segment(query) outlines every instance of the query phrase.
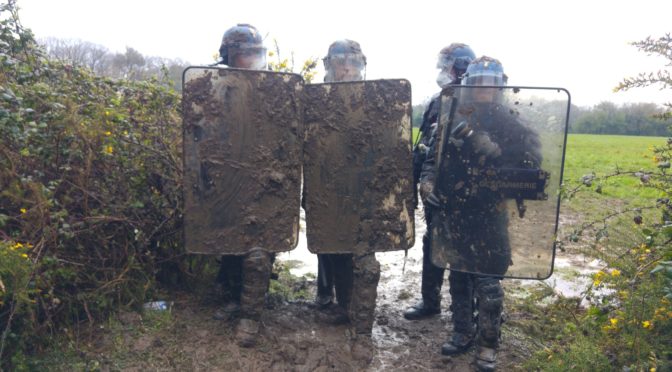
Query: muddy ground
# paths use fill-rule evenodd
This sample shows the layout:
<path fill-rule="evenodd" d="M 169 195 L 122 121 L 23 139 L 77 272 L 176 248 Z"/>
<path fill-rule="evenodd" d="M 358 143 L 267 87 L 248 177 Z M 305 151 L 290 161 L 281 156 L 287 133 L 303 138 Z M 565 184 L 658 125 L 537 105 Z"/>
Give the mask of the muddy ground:
<path fill-rule="evenodd" d="M 472 371 L 473 351 L 459 357 L 445 357 L 440 354 L 440 346 L 450 335 L 449 295 L 447 285 L 443 289 L 443 314 L 423 321 L 409 321 L 402 318 L 403 311 L 418 300 L 422 262 L 421 237 L 425 230 L 420 211 L 416 211 L 416 243 L 404 260 L 404 252 L 378 253 L 377 258 L 382 263 L 373 336 L 373 360 L 369 363 L 355 358 L 352 351 L 348 324 L 333 324 L 328 313 L 315 308 L 310 300 L 278 301 L 278 297 L 268 303 L 268 308 L 264 315 L 262 332 L 257 347 L 247 349 L 238 347 L 235 341 L 233 329 L 235 321 L 216 321 L 211 317 L 219 305 L 206 295 L 184 293 L 173 295 L 171 311 L 120 314 L 117 319 L 81 335 L 78 344 L 69 346 L 76 354 L 63 365 L 50 364 L 51 369 L 71 370 L 75 359 L 76 369 L 109 371 L 118 370 L 136 371 L 153 370 L 234 371 L 424 371 L 429 370 Z M 499 354 L 499 371 L 517 370 L 532 352 L 541 346 L 514 325 L 529 315 L 505 309 L 507 322 L 503 326 L 502 344 Z M 305 291 L 312 300 L 315 290 L 316 257 L 307 251 L 302 230 L 299 247 L 293 251 L 279 255 L 278 260 L 291 264 L 293 274 L 307 275 L 292 284 L 298 290 Z M 508 303 L 520 296 L 523 283 L 518 280 L 504 280 Z M 558 271 L 552 278 L 551 286 L 557 286 L 564 276 Z"/>

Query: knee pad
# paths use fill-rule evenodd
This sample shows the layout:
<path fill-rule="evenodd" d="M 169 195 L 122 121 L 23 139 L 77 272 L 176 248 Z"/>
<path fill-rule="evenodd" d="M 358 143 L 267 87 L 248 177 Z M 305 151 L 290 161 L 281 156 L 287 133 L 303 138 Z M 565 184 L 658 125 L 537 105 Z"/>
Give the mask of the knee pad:
<path fill-rule="evenodd" d="M 504 293 L 499 279 L 493 278 L 478 278 L 477 293 L 480 308 L 486 311 L 500 311 L 503 306 Z"/>

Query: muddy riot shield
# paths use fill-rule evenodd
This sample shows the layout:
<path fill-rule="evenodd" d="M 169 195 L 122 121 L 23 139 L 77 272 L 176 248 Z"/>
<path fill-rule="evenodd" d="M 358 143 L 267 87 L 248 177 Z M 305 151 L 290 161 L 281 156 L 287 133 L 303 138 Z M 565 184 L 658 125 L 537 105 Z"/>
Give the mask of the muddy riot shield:
<path fill-rule="evenodd" d="M 185 244 L 189 253 L 243 255 L 256 246 L 275 252 L 292 250 L 298 242 L 303 128 L 301 98 L 304 81 L 299 75 L 215 67 L 190 67 L 185 70 L 183 79 L 184 169 L 183 183 L 185 203 L 184 224 Z"/>
<path fill-rule="evenodd" d="M 559 192 L 563 168 L 570 99 L 567 91 L 560 88 L 500 87 L 460 86 L 445 90 L 442 94 L 436 153 L 436 173 L 434 193 L 438 200 L 432 212 L 432 260 L 435 265 L 458 271 L 495 276 L 534 279 L 544 279 L 552 275 L 560 197 Z"/>
<path fill-rule="evenodd" d="M 314 253 L 348 253 L 361 254 L 412 248 L 414 236 L 411 137 L 411 96 L 410 83 L 405 80 L 375 80 L 367 81 L 306 85 L 304 94 L 306 137 L 304 148 L 304 191 L 306 214 L 308 249 Z"/>

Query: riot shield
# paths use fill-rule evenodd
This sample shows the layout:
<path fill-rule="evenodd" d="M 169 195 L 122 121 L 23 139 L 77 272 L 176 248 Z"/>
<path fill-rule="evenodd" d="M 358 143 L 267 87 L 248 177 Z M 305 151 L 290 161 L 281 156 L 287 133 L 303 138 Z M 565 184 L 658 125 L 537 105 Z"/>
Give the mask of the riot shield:
<path fill-rule="evenodd" d="M 303 128 L 301 100 L 303 81 L 299 75 L 215 67 L 190 67 L 185 70 L 183 79 L 184 171 L 183 181 L 185 206 L 184 219 L 185 244 L 189 253 L 242 255 L 254 247 L 260 247 L 272 252 L 286 251 L 294 248 L 298 242 Z"/>
<path fill-rule="evenodd" d="M 411 96 L 410 83 L 405 80 L 376 80 L 368 81 L 306 85 L 304 94 L 306 137 L 304 148 L 304 191 L 306 214 L 308 249 L 314 253 L 348 253 L 361 254 L 411 248 L 414 241 L 414 235 L 411 136 Z"/>
<path fill-rule="evenodd" d="M 533 279 L 544 279 L 552 275 L 560 197 L 559 190 L 562 178 L 570 100 L 568 91 L 559 88 L 503 87 L 459 86 L 443 92 L 436 151 L 436 175 L 434 193 L 439 202 L 432 214 L 432 260 L 435 265 L 458 271 L 494 276 Z"/>

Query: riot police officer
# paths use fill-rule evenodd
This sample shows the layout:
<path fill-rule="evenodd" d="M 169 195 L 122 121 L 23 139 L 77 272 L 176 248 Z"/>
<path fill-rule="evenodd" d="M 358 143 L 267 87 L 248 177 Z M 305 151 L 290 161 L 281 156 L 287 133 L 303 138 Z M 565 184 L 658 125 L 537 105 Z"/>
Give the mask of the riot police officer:
<path fill-rule="evenodd" d="M 259 247 L 251 249 L 245 256 L 226 255 L 221 257 L 221 263 L 217 281 L 221 284 L 224 294 L 225 305 L 215 313 L 214 318 L 222 320 L 228 320 L 240 314 L 235 334 L 239 344 L 244 347 L 250 347 L 254 345 L 259 331 L 259 323 L 265 299 L 269 284 L 274 255 Z M 261 35 L 254 26 L 247 24 L 239 24 L 225 31 L 219 51 L 221 59 L 218 63 L 234 68 L 263 70 L 267 68 L 266 59 L 266 52 Z"/>
<path fill-rule="evenodd" d="M 349 295 L 349 285 L 352 268 L 352 254 L 318 254 L 318 267 L 316 304 L 321 308 L 325 309 L 334 304 L 334 290 L 335 288 L 339 304 L 339 308 L 345 310 Z M 363 72 L 366 65 L 366 58 L 362 52 L 360 45 L 355 41 L 345 39 L 333 42 L 329 47 L 327 55 L 323 60 L 325 71 L 324 81 L 328 83 L 332 82 L 359 81 L 363 80 L 364 76 Z"/>
<path fill-rule="evenodd" d="M 500 103 L 502 90 L 495 87 L 505 85 L 506 78 L 499 60 L 483 56 L 470 63 L 462 80 L 463 85 L 483 85 L 492 87 L 482 88 L 461 87 L 458 94 L 458 108 L 452 121 L 453 125 L 448 139 L 444 139 L 442 156 L 449 160 L 451 174 L 438 174 L 435 165 L 435 152 L 431 149 L 423 165 L 420 190 L 423 200 L 442 220 L 434 222 L 443 224 L 452 251 L 457 252 L 452 259 L 468 261 L 478 274 L 463 272 L 451 269 L 449 277 L 453 328 L 452 338 L 441 347 L 444 355 L 456 355 L 467 351 L 475 341 L 477 347 L 475 362 L 479 370 L 489 371 L 494 370 L 496 363 L 496 353 L 499 343 L 504 294 L 500 281 L 511 263 L 511 250 L 508 234 L 508 213 L 503 195 L 496 190 L 478 187 L 470 183 L 474 168 L 483 169 L 538 167 L 542 163 L 538 134 L 525 126 L 507 109 Z M 449 183 L 443 198 L 438 198 L 434 185 L 437 176 Z M 517 200 L 520 218 L 524 213 L 521 200 Z M 453 267 L 460 267 L 459 262 L 448 262 Z M 475 310 L 479 316 L 474 317 Z"/>
<path fill-rule="evenodd" d="M 422 300 L 407 310 L 404 314 L 405 319 L 416 320 L 440 313 L 440 304 L 441 298 L 440 293 L 444 275 L 444 269 L 434 266 L 431 261 L 430 244 L 430 208 L 425 208 L 425 219 L 427 223 L 427 231 L 423 237 L 423 265 L 421 291 L 422 295 Z M 452 84 L 460 84 L 461 78 L 470 62 L 475 58 L 475 54 L 468 45 L 460 43 L 453 43 L 441 49 L 438 57 L 437 66 L 439 73 L 436 80 L 439 87 L 444 88 Z M 432 132 L 437 126 L 440 100 L 440 95 L 438 94 L 433 97 L 424 113 L 419 136 L 413 154 L 414 187 L 417 187 L 422 169 L 428 150 L 431 146 Z M 417 190 L 415 194 L 417 198 Z"/>
<path fill-rule="evenodd" d="M 318 264 L 317 291 L 316 303 L 324 310 L 333 310 L 337 319 L 349 320 L 352 326 L 353 352 L 355 358 L 370 360 L 372 356 L 371 334 L 373 325 L 378 282 L 380 278 L 380 265 L 376 258 L 374 252 L 363 254 L 318 254 Z M 328 83 L 335 82 L 360 81 L 365 79 L 366 58 L 359 44 L 355 41 L 345 39 L 333 42 L 329 47 L 327 55 L 323 60 L 326 73 L 324 80 Z M 333 302 L 335 289 L 337 304 Z"/>

